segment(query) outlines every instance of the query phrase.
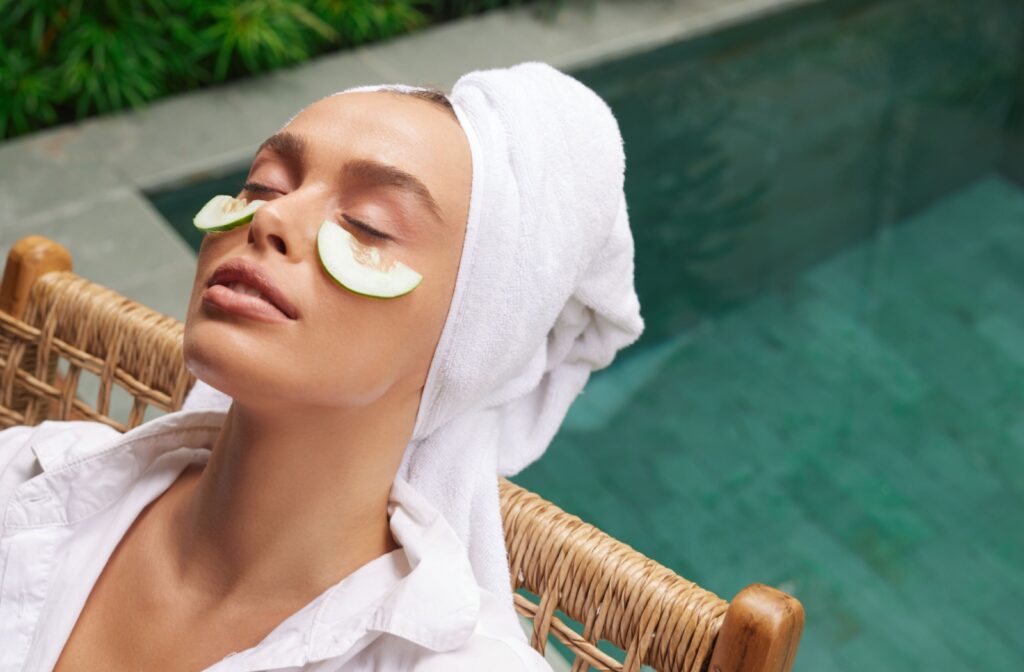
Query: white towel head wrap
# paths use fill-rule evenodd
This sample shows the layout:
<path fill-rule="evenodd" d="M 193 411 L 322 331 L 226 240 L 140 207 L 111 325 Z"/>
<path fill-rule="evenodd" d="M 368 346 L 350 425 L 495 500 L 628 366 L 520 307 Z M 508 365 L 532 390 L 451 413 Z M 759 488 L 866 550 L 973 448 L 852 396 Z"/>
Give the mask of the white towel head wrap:
<path fill-rule="evenodd" d="M 466 233 L 453 297 L 425 384 L 414 429 L 398 472 L 442 513 L 466 545 L 478 582 L 512 607 L 511 585 L 501 517 L 497 476 L 513 476 L 543 454 L 592 371 L 608 366 L 618 351 L 636 341 L 645 327 L 634 287 L 634 250 L 623 186 L 625 163 L 622 136 L 610 108 L 597 94 L 576 79 L 543 62 L 525 62 L 511 67 L 471 71 L 458 79 L 449 97 L 472 150 L 472 184 Z M 226 406 L 231 400 L 198 380 L 184 407 Z M 398 83 L 352 87 L 331 95 L 385 89 L 423 89 Z"/>

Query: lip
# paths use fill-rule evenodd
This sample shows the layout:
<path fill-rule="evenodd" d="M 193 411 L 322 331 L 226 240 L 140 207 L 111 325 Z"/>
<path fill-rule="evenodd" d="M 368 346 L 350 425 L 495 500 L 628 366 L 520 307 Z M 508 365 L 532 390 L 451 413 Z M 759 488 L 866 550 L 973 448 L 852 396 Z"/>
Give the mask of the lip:
<path fill-rule="evenodd" d="M 270 275 L 260 266 L 242 257 L 236 257 L 220 265 L 209 278 L 202 296 L 203 300 L 229 311 L 256 317 L 271 318 L 275 321 L 292 321 L 298 319 L 298 312 L 293 305 L 274 282 Z M 242 282 L 258 290 L 266 299 L 250 296 L 231 290 L 226 286 L 234 282 Z"/>

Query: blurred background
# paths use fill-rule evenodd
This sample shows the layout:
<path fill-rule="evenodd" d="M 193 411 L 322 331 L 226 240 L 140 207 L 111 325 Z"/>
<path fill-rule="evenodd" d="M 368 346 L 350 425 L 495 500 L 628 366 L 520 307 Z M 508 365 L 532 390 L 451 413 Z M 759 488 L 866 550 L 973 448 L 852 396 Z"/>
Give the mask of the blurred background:
<path fill-rule="evenodd" d="M 627 194 L 636 245 L 636 278 L 647 329 L 608 369 L 595 373 L 545 457 L 512 479 L 728 600 L 752 581 L 777 586 L 802 600 L 808 617 L 795 668 L 803 672 L 883 670 L 1024 670 L 1024 147 L 1024 2 L 1017 0 L 758 0 L 447 2 L 312 0 L 61 2 L 0 1 L 0 254 L 32 232 L 52 237 L 72 251 L 77 272 L 176 318 L 184 319 L 199 239 L 190 219 L 212 194 L 237 192 L 256 147 L 304 104 L 350 85 L 393 81 L 450 88 L 459 75 L 473 69 L 544 59 L 594 88 L 614 109 L 625 137 Z M 112 414 L 127 418 L 128 400 L 115 397 Z"/>

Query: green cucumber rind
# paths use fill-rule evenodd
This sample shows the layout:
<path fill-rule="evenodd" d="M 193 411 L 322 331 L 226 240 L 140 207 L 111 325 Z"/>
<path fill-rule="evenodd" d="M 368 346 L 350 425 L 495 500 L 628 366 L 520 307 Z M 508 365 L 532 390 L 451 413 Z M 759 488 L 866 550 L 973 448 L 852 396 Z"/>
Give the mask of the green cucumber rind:
<path fill-rule="evenodd" d="M 415 284 L 411 285 L 405 290 L 395 294 L 368 294 L 357 290 L 345 284 L 338 278 L 333 273 L 327 265 L 324 259 L 324 256 L 320 249 L 320 231 L 326 225 L 341 226 L 330 220 L 325 220 L 318 231 L 317 240 L 318 253 L 317 256 L 320 266 L 331 280 L 344 289 L 357 295 L 369 298 L 382 299 L 392 299 L 401 297 L 409 293 L 421 284 L 423 277 L 413 269 L 409 269 L 419 276 Z"/>
<path fill-rule="evenodd" d="M 322 257 L 318 253 L 318 259 L 321 266 L 328 276 L 334 283 L 350 292 L 364 297 L 385 300 L 401 297 L 409 293 L 417 287 L 422 281 L 422 275 L 416 284 L 411 286 L 405 291 L 397 294 L 387 295 L 367 294 L 354 289 L 346 285 L 333 275 L 330 270 L 326 265 Z"/>
<path fill-rule="evenodd" d="M 225 223 L 213 226 L 206 226 L 200 223 L 200 219 L 203 218 L 205 212 L 213 208 L 218 199 L 231 198 L 236 198 L 228 195 L 218 195 L 211 198 L 200 210 L 193 219 L 193 224 L 198 230 L 206 232 L 220 232 L 230 230 L 243 225 L 251 221 L 256 211 L 267 201 L 255 200 L 248 203 L 246 207 L 252 209 L 251 211 L 239 216 L 238 218 Z M 206 216 L 211 217 L 208 213 Z"/>

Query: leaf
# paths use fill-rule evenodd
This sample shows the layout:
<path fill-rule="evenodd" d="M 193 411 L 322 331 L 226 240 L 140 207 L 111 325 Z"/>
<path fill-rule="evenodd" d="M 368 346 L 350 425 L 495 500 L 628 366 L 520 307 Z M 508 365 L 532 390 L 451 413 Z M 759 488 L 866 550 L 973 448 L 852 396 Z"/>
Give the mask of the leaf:
<path fill-rule="evenodd" d="M 294 64 L 326 51 L 382 39 L 486 7 L 511 4 L 502 0 L 287 0 L 31 0 L 0 0 L 0 138 L 56 123 L 131 106 L 138 107 L 161 96 L 240 76 Z"/>

